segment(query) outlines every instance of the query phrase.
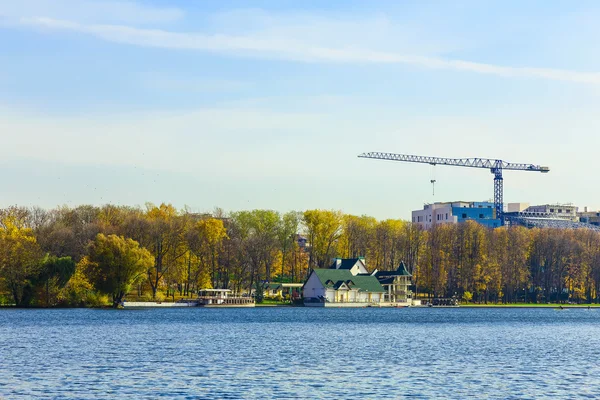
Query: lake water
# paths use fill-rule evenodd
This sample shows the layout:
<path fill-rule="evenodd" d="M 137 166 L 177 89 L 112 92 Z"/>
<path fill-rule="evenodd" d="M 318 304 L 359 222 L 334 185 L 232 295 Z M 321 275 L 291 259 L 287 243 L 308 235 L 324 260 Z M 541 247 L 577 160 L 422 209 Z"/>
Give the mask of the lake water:
<path fill-rule="evenodd" d="M 27 398 L 180 398 L 185 399 L 208 398 L 353 398 L 600 398 L 600 310 L 421 308 L 397 309 L 323 309 L 303 308 L 195 309 L 100 310 L 75 309 L 61 310 L 0 310 L 0 398 L 12 399 Z"/>

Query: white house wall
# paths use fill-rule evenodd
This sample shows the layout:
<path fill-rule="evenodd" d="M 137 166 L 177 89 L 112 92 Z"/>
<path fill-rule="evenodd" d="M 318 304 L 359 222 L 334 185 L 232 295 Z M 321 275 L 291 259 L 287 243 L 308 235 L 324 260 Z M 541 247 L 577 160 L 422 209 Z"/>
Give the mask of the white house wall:
<path fill-rule="evenodd" d="M 304 286 L 303 294 L 304 298 L 317 298 L 321 296 L 325 296 L 325 288 L 324 288 L 316 274 L 313 272 L 309 277 Z"/>
<path fill-rule="evenodd" d="M 329 302 L 335 302 L 335 290 L 333 289 L 327 289 L 326 292 L 325 296 Z"/>

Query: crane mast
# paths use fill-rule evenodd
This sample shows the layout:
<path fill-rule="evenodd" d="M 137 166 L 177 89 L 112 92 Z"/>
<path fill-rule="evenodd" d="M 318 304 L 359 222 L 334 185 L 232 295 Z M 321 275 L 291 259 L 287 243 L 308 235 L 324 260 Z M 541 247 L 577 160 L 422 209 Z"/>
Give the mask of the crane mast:
<path fill-rule="evenodd" d="M 380 152 L 369 152 L 358 155 L 358 157 L 384 160 L 408 162 L 419 163 L 434 165 L 444 165 L 462 167 L 480 168 L 489 169 L 494 176 L 494 206 L 497 218 L 504 224 L 503 211 L 503 170 L 510 170 L 529 171 L 545 173 L 549 172 L 549 168 L 544 166 L 524 163 L 510 163 L 502 160 L 481 158 L 463 158 L 459 159 L 412 155 L 399 154 Z"/>

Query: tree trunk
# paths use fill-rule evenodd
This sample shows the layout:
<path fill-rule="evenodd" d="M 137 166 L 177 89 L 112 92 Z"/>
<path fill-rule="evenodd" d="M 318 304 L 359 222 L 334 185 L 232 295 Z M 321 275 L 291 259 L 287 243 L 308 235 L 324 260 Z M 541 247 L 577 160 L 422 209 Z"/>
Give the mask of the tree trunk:
<path fill-rule="evenodd" d="M 119 308 L 119 306 L 121 306 L 123 300 L 124 294 L 123 292 L 120 292 L 113 294 L 113 301 L 112 308 L 116 308 L 115 309 Z"/>

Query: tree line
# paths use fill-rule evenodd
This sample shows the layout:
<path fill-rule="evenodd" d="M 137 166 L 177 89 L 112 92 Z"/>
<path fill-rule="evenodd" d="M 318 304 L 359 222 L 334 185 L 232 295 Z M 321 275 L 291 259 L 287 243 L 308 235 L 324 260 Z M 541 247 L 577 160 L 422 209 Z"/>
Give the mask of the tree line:
<path fill-rule="evenodd" d="M 335 257 L 349 258 L 364 257 L 370 271 L 395 269 L 402 260 L 413 275 L 414 291 L 422 297 L 457 297 L 467 301 L 503 303 L 526 302 L 597 302 L 600 285 L 600 233 L 584 230 L 528 229 L 521 227 L 490 229 L 471 221 L 461 224 L 437 225 L 426 231 L 407 221 L 389 219 L 380 221 L 368 216 L 356 216 L 328 210 L 280 213 L 269 209 L 225 213 L 221 208 L 205 215 L 177 209 L 169 204 L 147 204 L 144 208 L 111 205 L 97 206 L 60 207 L 50 210 L 12 206 L 0 210 L 0 303 L 22 306 L 93 306 L 110 303 L 117 307 L 125 296 L 147 300 L 192 296 L 200 288 L 227 288 L 239 293 L 247 292 L 265 282 L 303 282 L 311 268 L 326 268 Z"/>

